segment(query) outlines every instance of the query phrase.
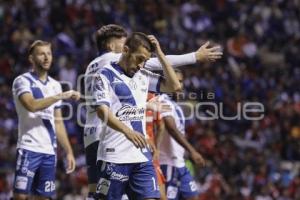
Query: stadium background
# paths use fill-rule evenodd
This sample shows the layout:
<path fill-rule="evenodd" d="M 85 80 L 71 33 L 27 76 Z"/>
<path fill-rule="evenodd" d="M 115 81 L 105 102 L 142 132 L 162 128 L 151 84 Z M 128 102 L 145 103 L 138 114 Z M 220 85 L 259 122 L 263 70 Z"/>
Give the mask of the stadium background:
<path fill-rule="evenodd" d="M 102 25 L 113 23 L 122 25 L 129 31 L 140 31 L 156 35 L 167 54 L 176 54 L 194 51 L 206 40 L 221 44 L 224 50 L 224 57 L 214 64 L 197 64 L 185 68 L 186 77 L 184 83 L 187 91 L 197 93 L 199 101 L 207 101 L 206 95 L 209 91 L 215 94 L 214 102 L 223 102 L 225 115 L 230 116 L 235 114 L 237 102 L 257 101 L 263 103 L 266 109 L 264 118 L 260 121 L 236 120 L 216 120 L 206 121 L 192 120 L 188 121 L 187 131 L 189 139 L 208 161 L 208 166 L 200 170 L 196 168 L 195 172 L 202 194 L 198 200 L 265 200 L 274 199 L 283 200 L 300 199 L 300 175 L 299 170 L 300 150 L 300 125 L 299 121 L 300 109 L 300 95 L 299 91 L 300 79 L 300 0 L 214 0 L 210 1 L 156 0 L 120 0 L 116 1 L 102 0 L 0 0 L 0 7 L 0 179 L 0 200 L 8 199 L 12 186 L 17 135 L 17 118 L 11 93 L 12 80 L 18 75 L 30 69 L 26 54 L 28 44 L 35 39 L 52 41 L 54 53 L 54 63 L 51 70 L 51 75 L 60 80 L 70 81 L 75 88 L 77 76 L 83 73 L 88 62 L 97 55 L 92 39 L 92 33 Z M 77 160 L 77 171 L 70 175 L 64 174 L 63 152 L 59 148 L 59 154 L 57 177 L 57 198 L 65 200 L 74 199 L 82 199 L 87 189 L 82 140 L 82 127 L 78 126 L 75 117 L 65 122 Z"/>

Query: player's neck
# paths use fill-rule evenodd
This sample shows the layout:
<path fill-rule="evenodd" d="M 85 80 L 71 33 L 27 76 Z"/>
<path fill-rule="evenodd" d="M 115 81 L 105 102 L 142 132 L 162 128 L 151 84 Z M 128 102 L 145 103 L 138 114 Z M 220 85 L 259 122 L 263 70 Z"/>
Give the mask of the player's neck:
<path fill-rule="evenodd" d="M 43 70 L 39 70 L 35 68 L 33 72 L 34 73 L 35 73 L 38 78 L 42 81 L 46 81 L 48 76 L 48 75 L 47 71 Z"/>
<path fill-rule="evenodd" d="M 125 58 L 124 60 L 121 56 L 121 58 L 117 64 L 121 67 L 124 72 L 126 72 L 126 70 L 127 62 Z"/>

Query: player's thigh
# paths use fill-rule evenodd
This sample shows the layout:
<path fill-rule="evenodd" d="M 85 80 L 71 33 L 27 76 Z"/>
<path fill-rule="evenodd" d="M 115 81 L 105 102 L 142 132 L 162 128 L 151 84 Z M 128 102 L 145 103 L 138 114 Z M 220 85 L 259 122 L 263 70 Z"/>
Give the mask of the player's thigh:
<path fill-rule="evenodd" d="M 159 188 L 155 171 L 153 164 L 151 161 L 147 161 L 149 162 L 133 164 L 133 168 L 132 173 L 130 177 L 129 183 L 129 187 L 127 191 L 128 193 L 129 199 L 135 199 L 139 200 L 150 199 L 159 199 L 160 195 Z"/>
<path fill-rule="evenodd" d="M 92 185 L 96 185 L 99 178 L 99 170 L 98 170 L 96 162 L 97 162 L 97 153 L 99 141 L 97 141 L 89 145 L 85 148 L 85 152 L 87 168 L 88 181 L 89 185 L 94 184 Z M 93 192 L 95 192 L 94 190 Z M 94 189 L 95 191 L 95 188 Z"/>
<path fill-rule="evenodd" d="M 177 168 L 175 167 L 170 166 L 166 165 L 161 165 L 161 169 L 166 180 L 165 187 L 167 199 L 172 200 L 178 200 L 179 198 L 179 174 Z"/>
<path fill-rule="evenodd" d="M 15 173 L 14 186 L 14 195 L 16 200 L 17 198 L 21 199 L 26 195 L 30 194 L 33 186 L 32 184 L 34 179 L 36 176 L 36 172 L 42 162 L 42 154 L 41 154 L 23 149 L 17 149 L 17 157 Z"/>
<path fill-rule="evenodd" d="M 45 154 L 43 158 L 43 161 L 37 171 L 37 178 L 35 179 L 34 180 L 33 184 L 34 188 L 31 192 L 37 197 L 43 198 L 41 197 L 48 198 L 52 197 L 55 193 L 55 187 L 56 189 L 55 183 L 56 163 L 56 156 L 54 155 L 49 155 Z"/>
<path fill-rule="evenodd" d="M 196 199 L 199 195 L 199 191 L 198 193 L 197 185 L 195 181 L 189 171 L 186 167 L 178 168 L 179 174 L 180 179 L 179 177 L 180 184 L 179 188 L 180 196 L 187 200 L 188 198 L 189 200 Z"/>
<path fill-rule="evenodd" d="M 101 161 L 100 160 L 97 164 L 99 171 L 99 179 L 97 183 L 95 198 L 95 199 L 116 200 L 121 200 L 122 197 L 128 184 L 129 176 L 131 170 L 131 166 L 127 164 L 117 164 Z"/>

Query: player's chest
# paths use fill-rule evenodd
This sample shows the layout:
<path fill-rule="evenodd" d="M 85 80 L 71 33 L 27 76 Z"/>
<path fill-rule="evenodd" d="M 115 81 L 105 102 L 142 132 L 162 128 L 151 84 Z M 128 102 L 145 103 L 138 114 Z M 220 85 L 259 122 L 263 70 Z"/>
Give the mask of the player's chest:
<path fill-rule="evenodd" d="M 139 76 L 135 76 L 132 78 L 126 77 L 122 77 L 122 80 L 121 80 L 116 83 L 113 82 L 112 87 L 116 95 L 122 98 L 124 97 L 128 97 L 132 96 L 137 97 L 141 97 L 146 95 L 148 91 L 148 81 L 147 77 Z"/>
<path fill-rule="evenodd" d="M 58 93 L 57 91 L 57 87 L 56 89 L 55 86 L 48 83 L 49 84 L 44 84 L 37 82 L 35 82 L 35 83 L 31 85 L 31 90 L 34 97 L 38 99 L 38 98 L 42 98 L 52 96 Z"/>

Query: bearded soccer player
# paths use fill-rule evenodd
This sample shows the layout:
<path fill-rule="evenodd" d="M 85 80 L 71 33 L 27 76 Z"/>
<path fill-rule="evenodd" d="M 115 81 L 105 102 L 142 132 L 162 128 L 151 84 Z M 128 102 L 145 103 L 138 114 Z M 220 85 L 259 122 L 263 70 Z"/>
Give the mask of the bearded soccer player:
<path fill-rule="evenodd" d="M 67 168 L 67 173 L 72 172 L 75 168 L 75 161 L 72 149 L 70 145 L 62 118 L 61 108 L 61 101 L 65 99 L 71 99 L 78 100 L 81 95 L 77 92 L 72 90 L 67 92 L 62 92 L 61 86 L 59 82 L 48 76 L 48 72 L 52 63 L 52 53 L 50 43 L 43 41 L 37 40 L 30 45 L 29 54 L 29 60 L 32 65 L 32 71 L 18 76 L 13 83 L 13 95 L 19 122 L 18 127 L 17 158 L 14 185 L 14 200 L 27 200 L 31 194 L 35 199 L 44 200 L 49 199 L 54 195 L 55 189 L 56 155 L 56 150 L 57 146 L 56 141 L 57 139 L 66 152 Z"/>
<path fill-rule="evenodd" d="M 160 197 L 155 171 L 153 165 L 151 152 L 146 142 L 145 123 L 145 112 L 147 95 L 148 91 L 158 92 L 159 91 L 163 92 L 178 91 L 182 89 L 174 71 L 168 62 L 162 51 L 158 42 L 154 36 L 148 36 L 142 33 L 133 33 L 126 41 L 122 51 L 122 55 L 119 61 L 105 66 L 98 72 L 98 76 L 95 79 L 96 82 L 93 88 L 94 101 L 92 105 L 97 113 L 102 122 L 107 124 L 105 131 L 100 135 L 97 159 L 100 173 L 95 199 L 120 199 L 125 192 L 130 199 L 146 199 L 144 200 L 157 199 Z M 164 77 L 153 73 L 143 68 L 145 61 L 150 58 L 152 51 L 156 53 L 163 67 Z"/>

